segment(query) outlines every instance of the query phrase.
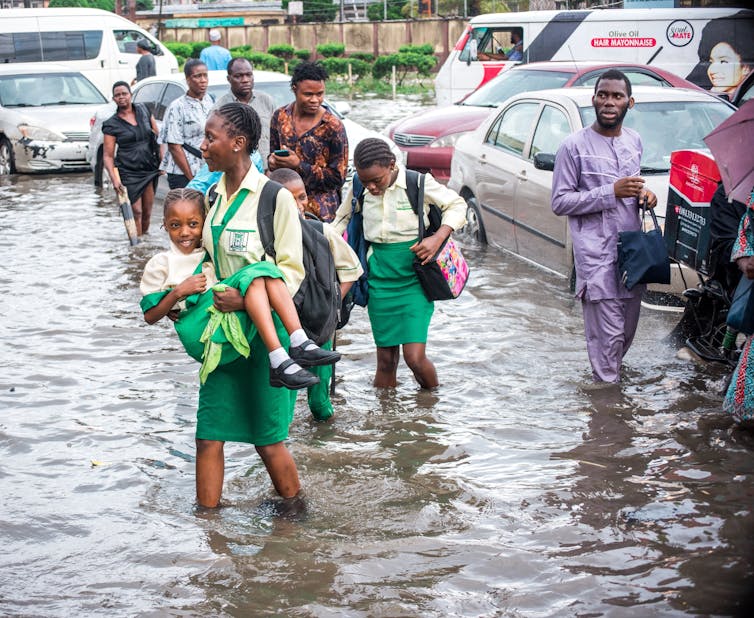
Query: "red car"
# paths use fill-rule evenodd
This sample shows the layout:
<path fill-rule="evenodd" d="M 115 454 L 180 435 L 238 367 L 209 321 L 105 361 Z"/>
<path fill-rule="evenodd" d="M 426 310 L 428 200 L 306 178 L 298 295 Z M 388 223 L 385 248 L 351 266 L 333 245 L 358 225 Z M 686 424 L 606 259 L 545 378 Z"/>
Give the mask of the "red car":
<path fill-rule="evenodd" d="M 625 73 L 633 85 L 647 85 L 701 89 L 692 83 L 669 72 L 647 65 L 588 62 L 566 62 L 550 61 L 516 65 L 480 87 L 452 106 L 438 107 L 401 119 L 388 127 L 388 134 L 403 152 L 404 162 L 408 168 L 423 172 L 429 172 L 440 182 L 447 183 L 450 175 L 450 167 L 455 142 L 460 136 L 477 128 L 485 119 L 491 111 L 512 96 L 527 92 L 552 88 L 594 85 L 598 77 L 608 68 L 617 68 Z"/>

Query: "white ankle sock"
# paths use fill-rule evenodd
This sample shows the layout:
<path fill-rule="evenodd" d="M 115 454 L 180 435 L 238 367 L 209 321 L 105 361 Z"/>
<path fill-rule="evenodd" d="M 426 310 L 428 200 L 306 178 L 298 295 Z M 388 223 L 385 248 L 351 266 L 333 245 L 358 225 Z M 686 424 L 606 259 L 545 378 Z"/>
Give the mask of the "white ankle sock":
<path fill-rule="evenodd" d="M 269 352 L 270 365 L 274 368 L 278 368 L 285 361 L 290 358 L 287 352 L 284 348 L 281 347 Z M 294 362 L 284 370 L 284 374 L 292 374 L 302 369 L 303 368 Z"/>
<path fill-rule="evenodd" d="M 290 344 L 292 347 L 296 347 L 300 346 L 309 339 L 304 330 L 302 329 L 298 329 L 290 334 Z M 310 344 L 304 347 L 305 350 L 313 348 L 317 346 Z"/>
<path fill-rule="evenodd" d="M 287 352 L 284 348 L 281 347 L 276 349 L 269 352 L 270 365 L 274 368 L 276 368 L 286 360 L 290 357 Z"/>

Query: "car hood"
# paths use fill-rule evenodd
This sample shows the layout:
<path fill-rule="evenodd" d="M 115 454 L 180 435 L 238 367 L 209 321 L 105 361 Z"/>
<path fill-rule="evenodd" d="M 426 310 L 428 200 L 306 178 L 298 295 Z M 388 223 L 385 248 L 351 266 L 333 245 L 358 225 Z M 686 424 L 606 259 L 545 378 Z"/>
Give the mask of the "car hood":
<path fill-rule="evenodd" d="M 107 104 L 85 104 L 83 105 L 72 105 L 50 106 L 35 108 L 12 108 L 5 111 L 14 111 L 14 123 L 19 124 L 27 124 L 34 126 L 44 127 L 59 133 L 75 132 L 88 134 L 90 129 L 90 119 L 95 112 L 102 108 L 107 108 Z"/>
<path fill-rule="evenodd" d="M 493 112 L 494 108 L 458 105 L 444 106 L 425 111 L 398 122 L 392 128 L 393 133 L 403 133 L 425 135 L 437 137 L 454 133 L 471 131 L 475 129 Z"/>

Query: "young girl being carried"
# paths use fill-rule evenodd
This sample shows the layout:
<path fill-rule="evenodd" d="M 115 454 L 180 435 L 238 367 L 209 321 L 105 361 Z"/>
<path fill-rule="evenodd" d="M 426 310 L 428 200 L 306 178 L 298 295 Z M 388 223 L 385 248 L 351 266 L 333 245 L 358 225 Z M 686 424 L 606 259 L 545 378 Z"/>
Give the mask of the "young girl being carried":
<path fill-rule="evenodd" d="M 218 282 L 214 267 L 201 245 L 204 220 L 204 195 L 192 189 L 173 189 L 165 197 L 163 226 L 167 230 L 171 243 L 170 249 L 151 258 L 145 267 L 140 286 L 142 294 L 141 306 L 146 323 L 152 324 L 166 316 L 174 320 L 176 329 L 188 353 L 197 360 L 202 360 L 206 346 L 200 339 L 210 319 L 209 310 L 213 303 L 212 289 Z M 304 388 L 319 382 L 319 378 L 302 367 L 332 364 L 341 358 L 339 353 L 318 348 L 308 337 L 303 329 L 280 270 L 271 262 L 263 261 L 245 267 L 220 283 L 239 289 L 244 298 L 245 313 L 235 312 L 243 333 L 236 333 L 249 342 L 258 332 L 268 352 L 270 360 L 270 385 L 296 389 Z M 240 354 L 227 337 L 234 337 L 233 328 L 217 328 L 210 338 L 222 349 L 221 357 L 211 367 L 238 359 Z M 286 352 L 277 335 L 271 309 L 275 311 L 290 336 L 290 350 Z"/>

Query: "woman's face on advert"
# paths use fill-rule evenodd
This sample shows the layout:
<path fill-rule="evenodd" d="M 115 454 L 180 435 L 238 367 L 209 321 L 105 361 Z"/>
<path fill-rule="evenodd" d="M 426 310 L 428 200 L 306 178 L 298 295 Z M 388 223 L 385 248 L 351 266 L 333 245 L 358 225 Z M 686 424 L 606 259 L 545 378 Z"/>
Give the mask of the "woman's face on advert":
<path fill-rule="evenodd" d="M 378 164 L 374 164 L 370 166 L 362 169 L 357 168 L 357 172 L 358 176 L 365 188 L 371 194 L 376 196 L 384 194 L 388 187 L 392 184 L 393 178 L 394 164 L 388 167 Z"/>
<path fill-rule="evenodd" d="M 749 66 L 741 62 L 741 57 L 733 48 L 729 43 L 721 42 L 714 46 L 710 54 L 708 73 L 709 78 L 712 84 L 712 90 L 716 92 L 732 92 L 741 82 L 751 70 Z"/>

